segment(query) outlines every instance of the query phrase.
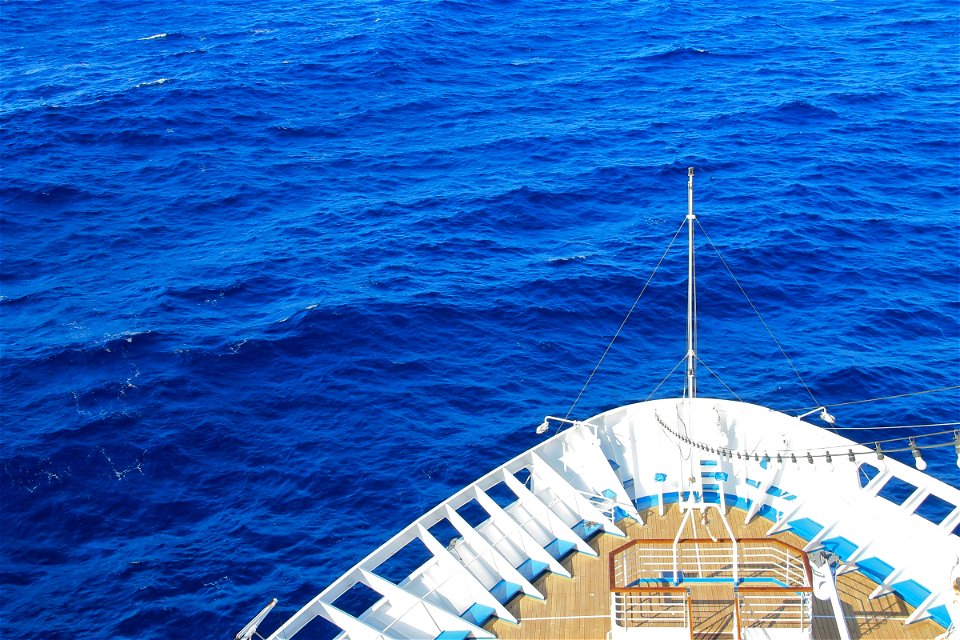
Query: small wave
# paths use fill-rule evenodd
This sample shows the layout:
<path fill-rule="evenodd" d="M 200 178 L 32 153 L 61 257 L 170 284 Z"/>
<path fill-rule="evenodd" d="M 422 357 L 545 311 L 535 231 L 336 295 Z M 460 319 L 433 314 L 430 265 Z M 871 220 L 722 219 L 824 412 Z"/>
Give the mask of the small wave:
<path fill-rule="evenodd" d="M 582 254 L 578 255 L 563 257 L 550 258 L 546 261 L 552 265 L 557 265 L 586 260 L 587 255 Z"/>
<path fill-rule="evenodd" d="M 786 119 L 793 123 L 801 123 L 812 120 L 830 119 L 838 117 L 838 113 L 826 107 L 822 107 L 802 99 L 793 99 L 778 105 L 771 110 L 773 117 L 777 119 Z"/>
<path fill-rule="evenodd" d="M 136 88 L 152 86 L 157 86 L 165 84 L 171 79 L 163 77 L 165 78 L 160 78 L 156 80 L 145 82 L 137 83 Z"/>
<path fill-rule="evenodd" d="M 549 58 L 534 57 L 527 59 L 514 59 L 509 63 L 513 66 L 525 66 L 537 64 L 543 64 L 553 62 L 553 59 Z"/>
<path fill-rule="evenodd" d="M 160 32 L 155 34 L 138 38 L 138 41 L 167 40 L 184 38 L 188 37 L 185 34 L 177 32 Z"/>
<path fill-rule="evenodd" d="M 641 58 L 651 61 L 659 61 L 688 58 L 706 55 L 711 55 L 712 52 L 707 49 L 699 47 L 679 47 L 644 55 L 640 55 Z"/>

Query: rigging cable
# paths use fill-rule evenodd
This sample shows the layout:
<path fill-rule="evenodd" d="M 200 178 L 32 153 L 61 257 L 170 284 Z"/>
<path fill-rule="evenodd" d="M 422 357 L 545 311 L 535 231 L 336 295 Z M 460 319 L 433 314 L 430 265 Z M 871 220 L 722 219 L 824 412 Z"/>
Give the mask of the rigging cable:
<path fill-rule="evenodd" d="M 686 221 L 685 219 L 671 240 L 663 254 L 660 258 L 649 277 L 621 323 L 619 327 L 607 346 L 596 365 L 565 415 L 564 419 L 568 419 L 582 396 L 594 377 L 614 343 L 626 324 L 630 317 L 663 261 L 675 242 Z"/>
<path fill-rule="evenodd" d="M 649 400 L 670 377 L 674 374 L 681 364 L 683 364 L 686 360 L 686 356 L 682 357 L 671 371 L 662 379 L 654 389 L 644 400 Z"/>
<path fill-rule="evenodd" d="M 817 399 L 779 342 L 738 280 L 723 257 L 719 250 L 707 233 L 699 221 L 697 223 L 709 243 L 719 258 L 724 267 L 733 279 L 742 294 L 760 321 L 764 328 L 770 336 L 792 369 L 804 388 L 818 407 L 822 406 Z"/>
<path fill-rule="evenodd" d="M 737 400 L 741 402 L 743 401 L 738 394 L 721 379 L 719 375 L 710 368 L 698 355 L 696 360 L 709 371 L 708 372 L 712 374 Z"/>
<path fill-rule="evenodd" d="M 960 425 L 960 422 L 946 422 L 944 423 L 916 424 L 917 425 L 894 425 L 880 426 L 858 427 L 835 427 L 835 430 L 841 430 L 845 431 L 856 430 L 867 430 L 904 429 L 914 429 L 938 427 L 949 426 L 955 426 Z"/>
<path fill-rule="evenodd" d="M 796 409 L 782 410 L 782 413 L 802 412 L 819 408 L 820 406 L 829 407 L 845 406 L 866 403 L 883 400 L 897 399 L 912 396 L 960 389 L 960 384 L 944 387 L 920 391 L 873 398 L 860 400 L 843 402 L 824 405 L 819 405 L 816 407 L 808 407 Z"/>

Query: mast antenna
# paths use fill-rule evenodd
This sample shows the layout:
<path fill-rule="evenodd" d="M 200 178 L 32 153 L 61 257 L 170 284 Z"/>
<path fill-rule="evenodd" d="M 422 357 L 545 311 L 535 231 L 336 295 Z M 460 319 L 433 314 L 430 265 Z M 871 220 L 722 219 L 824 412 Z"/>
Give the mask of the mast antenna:
<path fill-rule="evenodd" d="M 694 223 L 696 219 L 693 204 L 693 185 L 694 167 L 688 167 L 688 213 L 686 217 L 688 225 L 688 279 L 687 314 L 687 398 L 696 398 L 696 348 L 697 344 L 696 313 L 695 257 L 694 242 Z"/>

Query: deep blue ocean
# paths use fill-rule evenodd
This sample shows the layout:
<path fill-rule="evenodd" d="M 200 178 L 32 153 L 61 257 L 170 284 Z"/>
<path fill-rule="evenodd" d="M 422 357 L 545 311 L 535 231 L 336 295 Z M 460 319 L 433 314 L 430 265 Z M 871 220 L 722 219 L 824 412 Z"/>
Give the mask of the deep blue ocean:
<path fill-rule="evenodd" d="M 546 414 L 565 415 L 686 214 L 687 166 L 694 166 L 697 217 L 820 404 L 840 403 L 960 385 L 960 26 L 956 1 L 665 2 L 661 1 L 514 2 L 265 0 L 259 3 L 4 0 L 0 1 L 2 169 L 0 544 L 0 638 L 230 638 L 274 596 L 281 602 L 262 628 L 271 631 L 328 583 L 411 520 L 481 474 L 541 440 L 533 431 Z M 796 412 L 815 405 L 701 235 L 698 261 L 699 355 L 724 384 L 701 367 L 700 396 L 734 397 Z M 682 234 L 572 414 L 576 419 L 648 397 L 684 355 L 685 259 Z M 960 393 L 956 390 L 830 409 L 847 426 L 937 424 L 960 420 Z M 926 452 L 933 474 L 957 486 L 959 476 L 953 447 Z M 654 397 L 677 396 L 683 379 L 672 376 Z"/>

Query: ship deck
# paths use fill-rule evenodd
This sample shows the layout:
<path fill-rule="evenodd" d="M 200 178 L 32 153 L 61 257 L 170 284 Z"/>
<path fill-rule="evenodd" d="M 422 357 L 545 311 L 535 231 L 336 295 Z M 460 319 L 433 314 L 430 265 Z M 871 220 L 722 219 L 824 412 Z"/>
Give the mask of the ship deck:
<path fill-rule="evenodd" d="M 517 625 L 494 618 L 484 626 L 502 639 L 557 640 L 604 640 L 610 630 L 609 554 L 626 542 L 634 539 L 673 538 L 682 520 L 676 503 L 667 507 L 662 518 L 656 508 L 640 512 L 647 524 L 642 527 L 632 520 L 622 520 L 617 524 L 626 532 L 626 539 L 603 532 L 589 542 L 599 557 L 578 553 L 569 554 L 562 563 L 574 577 L 570 578 L 550 573 L 541 576 L 534 584 L 545 595 L 545 600 L 519 595 L 507 603 L 507 609 L 520 621 Z M 837 586 L 851 638 L 864 640 L 881 639 L 885 640 L 932 639 L 945 632 L 941 626 L 929 619 L 905 626 L 903 622 L 913 609 L 895 594 L 884 595 L 872 600 L 868 596 L 878 585 L 861 573 L 855 571 L 838 576 Z M 695 640 L 726 640 L 733 637 L 733 587 L 725 584 L 701 584 L 693 587 L 691 594 Z M 819 640 L 840 639 L 830 602 L 813 598 L 813 637 Z M 748 524 L 744 524 L 745 512 L 731 507 L 726 514 L 736 538 L 764 537 L 771 524 L 761 517 Z M 772 537 L 799 548 L 804 547 L 804 540 L 786 531 Z M 712 529 L 722 536 L 723 526 L 717 522 Z"/>

